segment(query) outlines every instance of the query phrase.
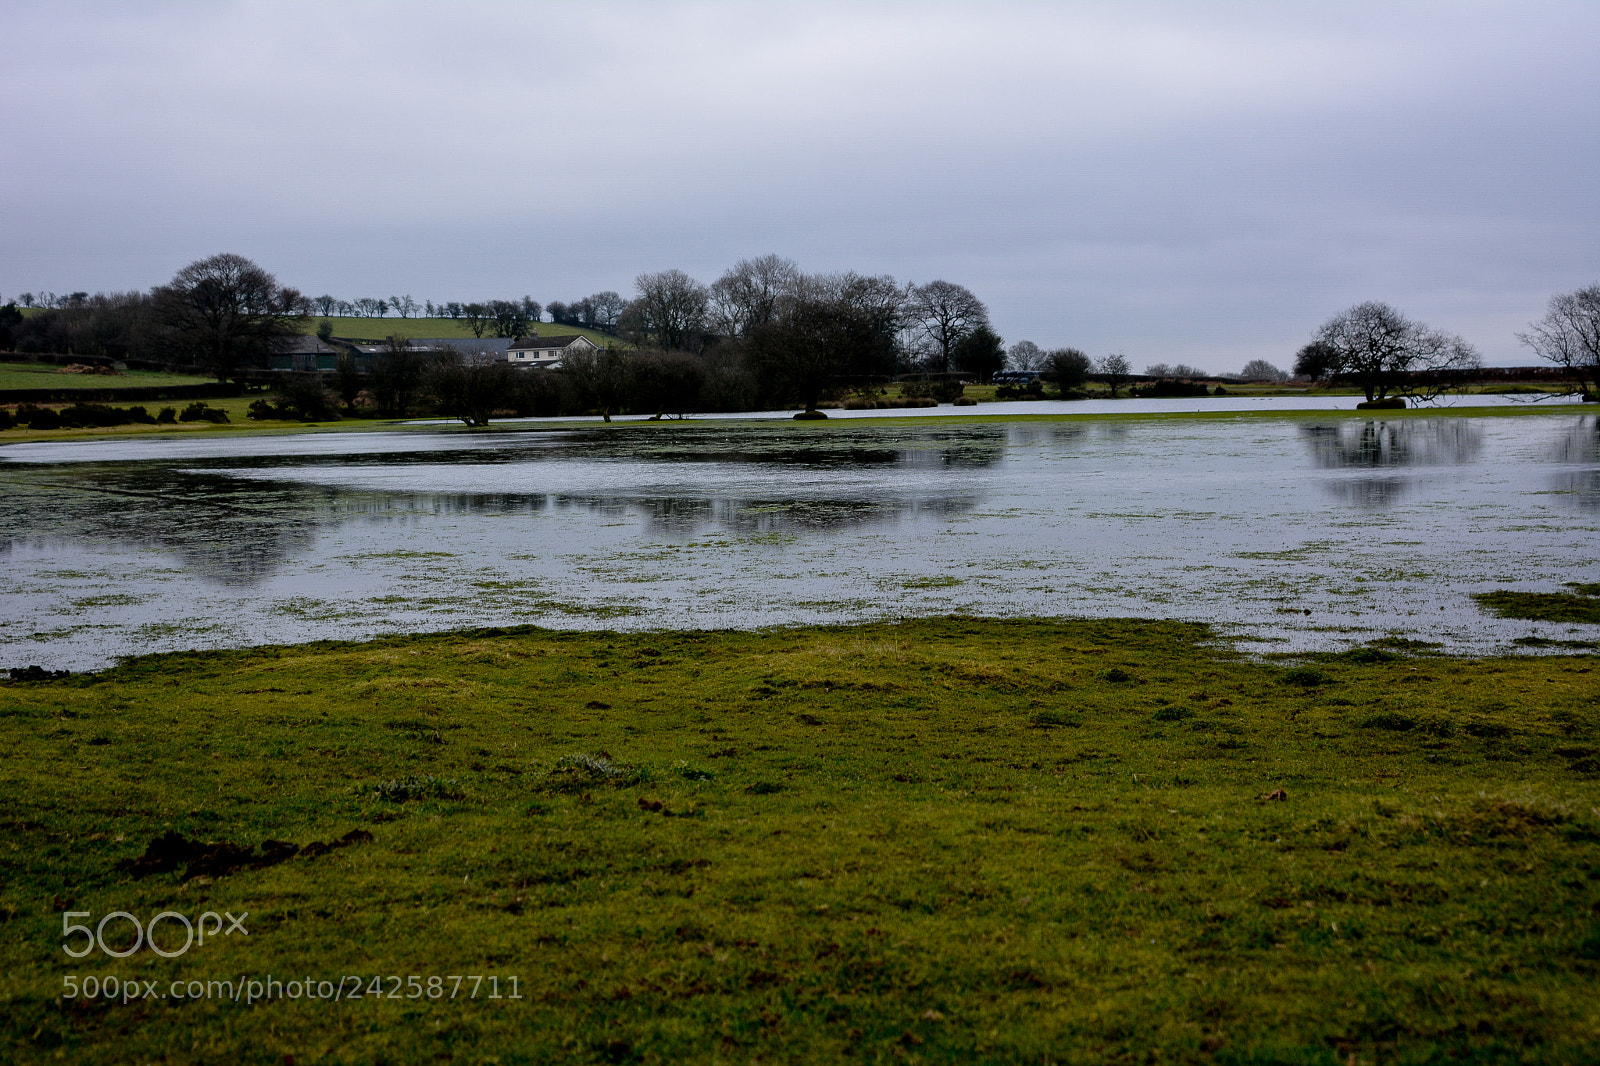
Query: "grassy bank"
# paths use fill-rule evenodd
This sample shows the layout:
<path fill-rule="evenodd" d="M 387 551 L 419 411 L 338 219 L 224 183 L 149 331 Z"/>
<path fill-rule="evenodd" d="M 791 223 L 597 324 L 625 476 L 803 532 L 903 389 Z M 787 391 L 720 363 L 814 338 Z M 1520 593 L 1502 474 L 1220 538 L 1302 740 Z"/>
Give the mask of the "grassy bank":
<path fill-rule="evenodd" d="M 926 408 L 907 415 L 869 415 L 804 423 L 812 432 L 828 432 L 831 426 L 856 430 L 875 426 L 908 426 L 906 419 L 936 419 L 940 425 L 1015 422 L 1209 420 L 1259 419 L 1317 421 L 1379 418 L 1386 422 L 1422 418 L 1508 418 L 1557 414 L 1584 415 L 1589 410 L 1529 403 L 1522 406 L 1467 408 L 1422 407 L 1376 413 L 1347 410 L 1183 411 L 1162 413 L 1130 405 L 1125 411 L 994 414 L 981 406 Z M 405 422 L 373 418 L 351 418 L 311 425 L 288 421 L 252 421 L 245 417 L 250 404 L 262 395 L 206 400 L 207 405 L 228 411 L 230 424 L 192 423 L 160 426 L 130 425 L 112 427 L 45 430 L 22 428 L 0 431 L 0 444 L 55 439 L 113 437 L 175 432 L 350 431 L 369 429 L 395 430 Z M 598 421 L 577 419 L 518 422 L 497 419 L 485 430 L 469 430 L 457 422 L 437 415 L 413 420 L 429 423 L 413 427 L 418 431 L 499 432 L 544 432 L 566 428 L 601 429 Z M 617 430 L 672 432 L 675 427 L 705 425 L 712 419 L 691 415 L 685 420 L 671 419 L 655 422 L 631 415 L 609 424 Z M 169 404 L 145 403 L 153 413 L 161 406 L 185 407 L 187 401 Z M 762 425 L 790 427 L 796 423 L 768 419 Z"/>
<path fill-rule="evenodd" d="M 1600 1048 L 1600 679 L 1591 656 L 1454 661 L 1373 649 L 1309 663 L 1248 662 L 1177 623 L 950 621 L 757 633 L 574 634 L 532 630 L 155 657 L 98 675 L 0 686 L 6 737 L 0 859 L 0 1037 L 15 1060 L 317 1062 L 1051 1061 L 1282 1062 L 1582 1061 Z M 62 913 L 249 912 L 247 935 L 218 936 L 178 958 L 63 955 Z M 231 980 L 385 978 L 384 995 L 346 1001 L 63 1000 L 64 979 Z M 498 976 L 501 999 L 469 996 L 471 975 Z"/>

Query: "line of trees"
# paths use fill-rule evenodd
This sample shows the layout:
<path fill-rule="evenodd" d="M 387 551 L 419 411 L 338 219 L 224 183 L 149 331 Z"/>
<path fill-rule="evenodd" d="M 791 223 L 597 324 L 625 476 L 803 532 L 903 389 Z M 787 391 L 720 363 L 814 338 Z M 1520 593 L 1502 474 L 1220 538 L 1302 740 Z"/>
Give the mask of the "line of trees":
<path fill-rule="evenodd" d="M 644 354 L 585 357 L 570 362 L 564 379 L 596 411 L 734 409 L 738 403 L 815 408 L 825 397 L 850 389 L 869 390 L 905 373 L 987 379 L 1005 366 L 1038 371 L 1068 393 L 1098 374 L 1115 394 L 1134 378 L 1130 362 L 1119 352 L 1094 361 L 1076 348 L 1043 349 L 1027 340 L 1007 349 L 990 324 L 987 308 L 969 288 L 944 280 L 902 284 L 889 275 L 807 274 L 791 259 L 771 255 L 738 261 L 709 286 L 676 269 L 638 274 L 632 300 L 610 291 L 545 307 L 530 299 L 422 305 L 421 311 L 463 319 L 475 336 L 524 337 L 548 310 L 557 322 L 613 331 Z M 345 305 L 329 296 L 309 298 L 240 255 L 222 254 L 196 261 L 147 293 L 23 294 L 19 302 L 42 311 L 24 316 L 13 303 L 0 310 L 0 346 L 20 351 L 147 359 L 203 367 L 223 380 L 266 363 L 268 355 L 305 330 L 310 315 Z M 1387 304 L 1367 301 L 1329 318 L 1295 357 L 1295 377 L 1360 388 L 1371 403 L 1399 397 L 1429 398 L 1459 383 L 1482 364 L 1478 353 L 1460 337 L 1415 321 Z M 1600 393 L 1600 283 L 1552 298 L 1546 314 L 1518 337 L 1540 357 L 1573 373 L 1586 396 Z M 1148 377 L 1181 379 L 1207 376 L 1195 366 L 1156 364 L 1144 368 Z M 363 303 L 375 314 L 386 306 L 409 318 L 419 310 L 408 295 Z M 1258 359 L 1237 375 L 1247 380 L 1283 380 L 1284 372 Z M 661 397 L 653 405 L 640 400 L 641 390 Z"/>

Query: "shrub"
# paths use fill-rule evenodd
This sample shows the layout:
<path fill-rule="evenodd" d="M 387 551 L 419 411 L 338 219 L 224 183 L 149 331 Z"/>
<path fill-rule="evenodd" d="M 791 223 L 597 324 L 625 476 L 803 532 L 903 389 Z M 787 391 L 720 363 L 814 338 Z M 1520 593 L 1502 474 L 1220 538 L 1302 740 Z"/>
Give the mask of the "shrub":
<path fill-rule="evenodd" d="M 1130 390 L 1131 395 L 1140 397 L 1163 398 L 1177 398 L 1198 397 L 1210 395 L 1209 391 L 1203 383 L 1184 380 L 1161 379 L 1141 387 Z"/>
<path fill-rule="evenodd" d="M 61 428 L 61 420 L 58 412 L 54 409 L 46 407 L 39 407 L 32 404 L 23 404 L 17 408 L 15 417 L 18 424 L 26 424 L 34 430 L 50 430 Z"/>
<path fill-rule="evenodd" d="M 12 429 L 15 425 L 15 420 L 10 410 L 5 408 L 0 408 L 0 431 Z"/>
<path fill-rule="evenodd" d="M 208 407 L 204 401 L 197 401 L 187 406 L 178 416 L 178 420 L 183 422 L 206 421 L 217 424 L 230 422 L 227 413 L 223 410 Z"/>
<path fill-rule="evenodd" d="M 175 408 L 171 407 L 162 407 L 156 417 L 157 424 L 168 424 L 175 423 L 177 413 Z"/>
<path fill-rule="evenodd" d="M 1282 683 L 1309 688 L 1314 687 L 1327 683 L 1329 679 L 1322 671 L 1313 667 L 1299 667 L 1288 671 L 1279 679 Z"/>
<path fill-rule="evenodd" d="M 273 417 L 298 420 L 303 422 L 339 420 L 338 397 L 334 395 L 323 385 L 320 375 L 292 375 L 278 381 L 274 387 L 276 402 Z"/>
<path fill-rule="evenodd" d="M 996 389 L 996 399 L 1044 400 L 1044 387 L 1042 381 L 1034 380 L 1024 384 L 1017 384 L 1007 383 L 999 385 Z"/>
<path fill-rule="evenodd" d="M 105 427 L 135 423 L 148 423 L 154 421 L 143 407 L 125 409 L 93 404 L 75 404 L 59 411 L 60 424 L 65 427 Z"/>

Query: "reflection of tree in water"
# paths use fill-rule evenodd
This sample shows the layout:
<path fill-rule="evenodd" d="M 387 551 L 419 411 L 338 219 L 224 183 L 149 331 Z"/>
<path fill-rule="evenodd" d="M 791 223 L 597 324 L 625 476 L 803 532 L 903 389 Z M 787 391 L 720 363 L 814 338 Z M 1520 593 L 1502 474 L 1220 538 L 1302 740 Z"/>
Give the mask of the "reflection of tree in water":
<path fill-rule="evenodd" d="M 958 495 L 942 496 L 935 495 L 873 500 L 827 499 L 795 500 L 743 500 L 730 498 L 693 500 L 657 499 L 642 507 L 654 528 L 682 534 L 713 527 L 741 534 L 783 532 L 827 531 L 885 526 L 922 517 L 946 517 L 972 510 L 977 499 Z"/>
<path fill-rule="evenodd" d="M 1327 468 L 1373 468 L 1426 465 L 1461 465 L 1475 460 L 1482 449 L 1482 431 L 1465 419 L 1427 419 L 1427 420 L 1347 422 L 1332 426 L 1306 426 L 1301 430 L 1310 446 L 1315 464 Z"/>
<path fill-rule="evenodd" d="M 49 539 L 154 548 L 175 553 L 186 569 L 222 584 L 248 586 L 263 581 L 289 560 L 310 550 L 319 531 L 350 520 L 391 521 L 417 515 L 534 514 L 546 511 L 581 511 L 608 518 L 638 513 L 656 530 L 683 533 L 710 527 L 737 533 L 832 530 L 886 525 L 924 515 L 942 516 L 969 510 L 978 502 L 970 482 L 918 479 L 900 493 L 878 481 L 873 486 L 810 486 L 805 498 L 635 493 L 423 493 L 308 485 L 295 479 L 296 470 L 327 465 L 351 466 L 350 454 L 326 457 L 235 457 L 187 462 L 181 471 L 166 463 L 116 463 L 7 470 L 10 489 L 0 515 L 0 545 Z M 820 469 L 925 472 L 988 467 L 1004 458 L 1005 430 L 981 426 L 952 429 L 869 429 L 832 432 L 709 427 L 689 432 L 644 431 L 576 434 L 519 445 L 369 456 L 362 465 L 389 466 L 446 461 L 468 468 L 537 459 L 558 463 L 565 456 L 663 463 L 714 462 Z M 231 476 L 221 470 L 282 472 L 282 480 Z"/>
<path fill-rule="evenodd" d="M 176 553 L 186 568 L 223 584 L 249 586 L 265 578 L 290 557 L 309 548 L 319 527 L 361 513 L 363 501 L 345 499 L 335 490 L 289 484 L 275 485 L 249 484 L 230 478 L 180 473 L 160 466 L 134 465 L 30 472 L 22 476 L 9 470 L 7 507 L 0 509 L 0 538 L 13 542 L 61 540 L 155 548 Z"/>
<path fill-rule="evenodd" d="M 984 467 L 998 464 L 1004 456 L 1006 429 L 994 426 L 930 427 L 800 427 L 779 423 L 774 426 L 707 426 L 690 429 L 673 426 L 670 434 L 653 429 L 577 434 L 571 445 L 586 458 L 610 458 L 654 462 L 681 463 L 716 462 L 820 468 L 881 467 Z"/>
<path fill-rule="evenodd" d="M 1321 468 L 1351 470 L 1391 470 L 1402 467 L 1470 464 L 1482 450 L 1482 431 L 1465 419 L 1429 419 L 1425 420 L 1345 422 L 1336 425 L 1304 426 L 1301 432 L 1310 447 L 1314 463 Z M 1325 479 L 1324 488 L 1344 505 L 1364 509 L 1381 509 L 1392 505 L 1411 488 L 1411 479 L 1390 474 Z"/>
<path fill-rule="evenodd" d="M 876 498 L 749 499 L 733 497 L 641 495 L 528 494 L 524 495 L 396 494 L 389 499 L 386 509 L 390 514 L 421 512 L 433 514 L 494 514 L 584 512 L 612 520 L 632 513 L 642 516 L 654 531 L 689 535 L 712 527 L 739 534 L 857 529 L 931 516 L 944 517 L 969 511 L 979 502 L 974 494 L 952 492 Z"/>
<path fill-rule="evenodd" d="M 1582 509 L 1600 509 L 1600 418 L 1584 416 L 1577 419 L 1558 440 L 1551 456 L 1555 461 L 1566 466 L 1579 468 L 1559 471 L 1552 477 L 1552 488 L 1558 492 L 1571 495 Z"/>
<path fill-rule="evenodd" d="M 1328 480 L 1324 485 L 1325 489 L 1344 505 L 1364 509 L 1381 509 L 1392 505 L 1412 487 L 1409 480 L 1401 478 L 1368 476 Z"/>

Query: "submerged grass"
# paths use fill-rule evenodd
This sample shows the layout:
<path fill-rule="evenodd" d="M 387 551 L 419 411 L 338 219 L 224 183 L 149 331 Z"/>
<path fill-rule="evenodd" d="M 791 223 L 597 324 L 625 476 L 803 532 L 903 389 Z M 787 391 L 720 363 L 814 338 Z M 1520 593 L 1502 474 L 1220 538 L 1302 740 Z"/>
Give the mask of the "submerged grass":
<path fill-rule="evenodd" d="M 950 619 L 756 633 L 579 633 L 524 629 L 143 658 L 102 674 L 0 687 L 7 742 L 0 802 L 0 1040 L 13 1061 L 333 1062 L 1042 1061 L 1295 1062 L 1587 1061 L 1600 1040 L 1600 682 L 1592 655 L 1467 660 L 1390 651 L 1277 665 L 1239 657 L 1202 627 L 1172 623 Z M 398 975 L 401 997 L 257 1003 L 63 1000 L 66 974 L 153 981 Z M 178 958 L 63 955 L 63 911 L 154 913 L 249 912 L 249 937 L 216 938 Z M 498 975 L 501 999 L 438 994 L 428 976 Z M 181 843 L 189 869 L 151 863 Z"/>
<path fill-rule="evenodd" d="M 1574 593 L 1536 593 L 1500 589 L 1485 593 L 1474 594 L 1473 599 L 1499 617 L 1559 623 L 1600 624 L 1600 584 L 1573 584 Z"/>

